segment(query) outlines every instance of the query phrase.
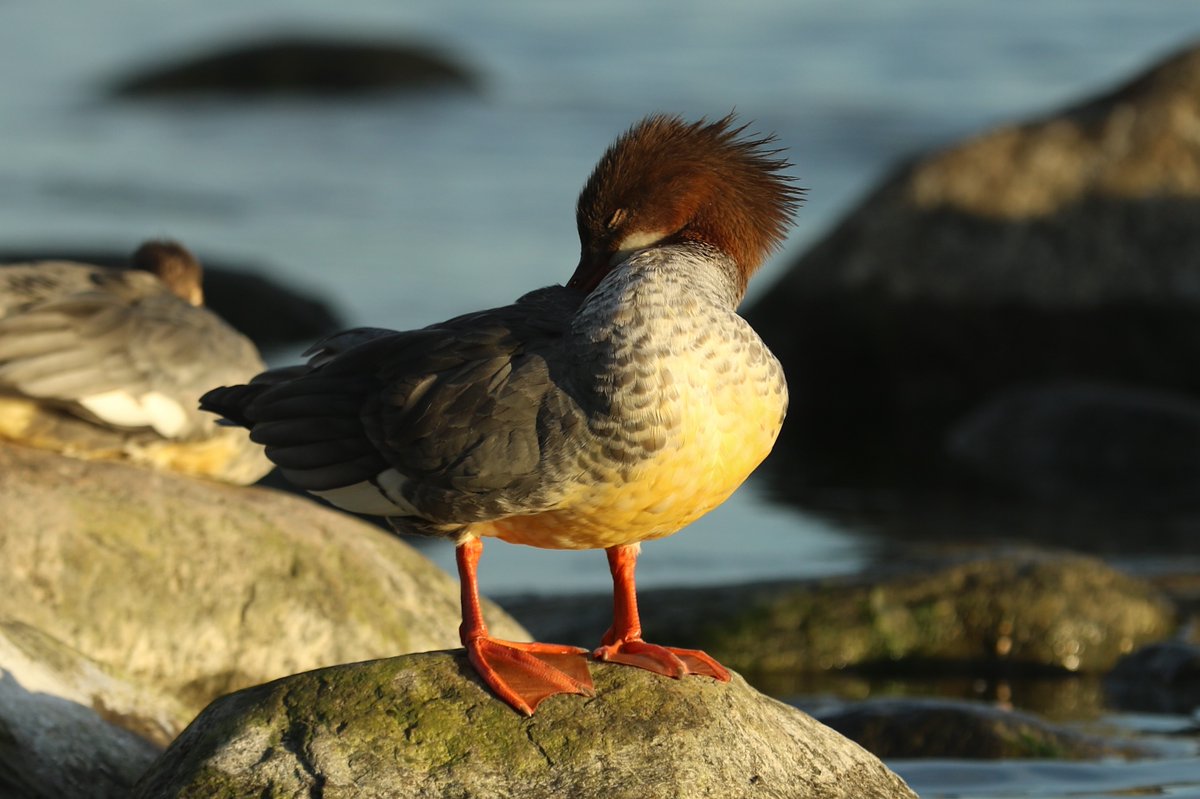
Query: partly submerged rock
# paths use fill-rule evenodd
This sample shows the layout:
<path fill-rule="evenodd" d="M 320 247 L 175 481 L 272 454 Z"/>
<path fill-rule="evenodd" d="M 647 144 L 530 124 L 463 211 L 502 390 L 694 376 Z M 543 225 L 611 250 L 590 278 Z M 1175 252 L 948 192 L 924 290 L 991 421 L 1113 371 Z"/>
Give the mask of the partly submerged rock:
<path fill-rule="evenodd" d="M 444 652 L 345 665 L 290 677 L 224 697 L 206 709 L 138 783 L 137 799 L 173 799 L 257 796 L 390 797 L 571 797 L 575 799 L 664 799 L 764 797 L 894 799 L 916 796 L 874 757 L 799 711 L 755 692 L 737 675 L 728 685 L 697 676 L 676 681 L 626 666 L 594 663 L 595 698 L 560 695 L 546 700 L 532 718 L 522 717 L 490 694 L 475 676 L 461 652 Z"/>
<path fill-rule="evenodd" d="M 885 671 L 915 667 L 961 673 L 968 670 L 1016 673 L 1061 672 L 1105 672 L 1123 655 L 1144 644 L 1170 636 L 1176 625 L 1173 606 L 1148 583 L 1122 574 L 1097 559 L 1079 556 L 1035 554 L 973 560 L 925 574 L 902 576 L 874 583 L 779 591 L 701 639 L 709 652 L 737 670 L 778 671 L 856 667 Z"/>
<path fill-rule="evenodd" d="M 989 706 L 973 702 L 905 699 L 860 702 L 836 711 L 817 715 L 819 720 L 857 742 L 881 758 L 1028 759 L 1085 760 L 1118 757 L 1146 756 L 1150 752 L 1131 744 L 1107 740 L 1049 723 L 1031 714 Z"/>
<path fill-rule="evenodd" d="M 1149 645 L 1123 658 L 1105 679 L 1105 689 L 1107 697 L 1112 706 L 1127 711 L 1190 715 L 1200 709 L 1200 645 L 1179 641 L 1170 641 Z"/>
<path fill-rule="evenodd" d="M 795 673 L 856 668 L 884 674 L 913 673 L 935 674 L 1103 672 L 1136 647 L 1168 637 L 1176 627 L 1173 605 L 1154 587 L 1089 557 L 1034 552 L 988 556 L 926 570 L 821 581 L 650 591 L 641 593 L 641 620 L 649 640 L 702 648 L 726 665 L 743 672 L 755 685 L 780 685 L 779 680 Z M 552 608 L 537 600 L 505 600 L 505 605 L 542 640 L 589 640 L 602 633 L 610 607 L 603 596 L 559 599 Z"/>
<path fill-rule="evenodd" d="M 84 462 L 33 449 L 0 445 L 0 506 L 5 512 L 0 530 L 0 615 L 31 625 L 140 683 L 177 697 L 193 712 L 230 690 L 323 665 L 457 645 L 460 618 L 456 582 L 406 544 L 376 528 L 302 499 L 267 490 L 220 485 L 115 463 Z M 525 631 L 490 604 L 487 614 L 497 636 L 523 638 Z"/>
<path fill-rule="evenodd" d="M 260 96 L 266 94 L 330 96 L 385 91 L 476 90 L 480 80 L 471 68 L 432 46 L 395 39 L 336 38 L 325 35 L 300 35 L 271 38 L 214 48 L 210 53 L 133 72 L 115 83 L 111 92 L 118 97 L 162 97 L 201 93 L 235 96 Z"/>
<path fill-rule="evenodd" d="M 999 484 L 1012 487 L 1025 496 L 1051 502 L 1068 500 L 1102 502 L 1106 505 L 1153 511 L 1195 509 L 1200 503 L 1195 487 L 1200 483 L 1200 398 L 1143 388 L 1059 381 L 1004 391 L 952 426 L 947 444 L 952 457 Z"/>

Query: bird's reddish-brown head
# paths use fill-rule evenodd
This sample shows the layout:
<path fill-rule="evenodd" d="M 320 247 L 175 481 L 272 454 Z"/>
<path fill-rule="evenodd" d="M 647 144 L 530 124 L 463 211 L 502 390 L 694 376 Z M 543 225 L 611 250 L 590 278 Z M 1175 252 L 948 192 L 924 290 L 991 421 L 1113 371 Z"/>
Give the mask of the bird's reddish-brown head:
<path fill-rule="evenodd" d="M 197 306 L 203 305 L 203 270 L 201 264 L 191 252 L 177 242 L 166 240 L 148 240 L 139 246 L 131 258 L 131 268 L 149 272 L 156 275 L 170 291 L 191 304 Z"/>
<path fill-rule="evenodd" d="M 651 246 L 692 241 L 709 244 L 729 255 L 738 265 L 742 290 L 768 255 L 782 243 L 803 194 L 782 171 L 791 166 L 772 145 L 774 137 L 743 136 L 747 126 L 736 126 L 733 114 L 714 122 L 687 122 L 673 115 L 649 115 L 618 138 L 603 155 L 580 193 L 576 211 L 582 258 L 568 285 L 590 292 L 608 272 L 635 251 Z"/>

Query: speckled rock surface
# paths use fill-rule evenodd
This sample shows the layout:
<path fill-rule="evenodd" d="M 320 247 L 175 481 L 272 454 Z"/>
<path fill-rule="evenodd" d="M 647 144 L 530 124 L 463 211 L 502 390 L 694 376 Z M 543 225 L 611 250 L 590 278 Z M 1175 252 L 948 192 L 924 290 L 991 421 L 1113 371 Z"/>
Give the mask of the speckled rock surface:
<path fill-rule="evenodd" d="M 549 698 L 532 718 L 523 718 L 486 692 L 460 652 L 443 652 L 341 666 L 291 677 L 224 697 L 209 707 L 152 767 L 133 794 L 139 799 L 255 797 L 472 797 L 667 799 L 765 797 L 895 799 L 916 796 L 872 755 L 797 710 L 757 693 L 736 676 L 729 685 L 697 677 L 676 681 L 629 667 L 593 663 L 596 697 L 560 696 Z"/>
<path fill-rule="evenodd" d="M 372 526 L 292 496 L 261 489 L 228 486 L 111 463 L 84 462 L 33 449 L 0 445 L 0 507 L 4 508 L 4 524 L 0 526 L 0 615 L 32 626 L 138 682 L 177 697 L 194 713 L 221 693 L 319 666 L 458 645 L 459 614 L 457 582 L 405 543 Z M 523 629 L 490 604 L 488 615 L 497 636 L 523 638 Z"/>

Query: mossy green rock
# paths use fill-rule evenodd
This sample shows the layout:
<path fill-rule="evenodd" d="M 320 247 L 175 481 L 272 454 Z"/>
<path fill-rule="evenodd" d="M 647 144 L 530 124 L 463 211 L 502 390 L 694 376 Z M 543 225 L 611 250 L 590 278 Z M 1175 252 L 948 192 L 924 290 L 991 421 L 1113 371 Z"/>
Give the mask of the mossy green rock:
<path fill-rule="evenodd" d="M 115 463 L 85 462 L 38 450 L 0 444 L 0 560 L 0 616 L 28 624 L 137 682 L 178 698 L 193 714 L 219 694 L 319 666 L 458 645 L 458 584 L 408 545 L 372 526 L 300 498 L 268 490 L 222 485 Z M 525 638 L 524 629 L 491 605 L 488 618 L 497 636 Z"/>
<path fill-rule="evenodd" d="M 524 718 L 492 696 L 474 675 L 461 651 L 414 655 L 335 667 L 293 676 L 222 698 L 205 710 L 140 781 L 133 795 L 139 799 L 263 797 L 390 797 L 482 797 L 648 799 L 771 797 L 901 799 L 915 795 L 869 753 L 799 711 L 756 692 L 736 675 L 728 685 L 700 677 L 673 680 L 630 667 L 593 663 L 596 697 L 561 695 L 546 700 L 532 718 Z"/>
<path fill-rule="evenodd" d="M 1104 672 L 1136 647 L 1168 637 L 1176 627 L 1173 606 L 1150 584 L 1123 574 L 1092 557 L 1035 554 L 979 559 L 926 573 L 866 584 L 805 586 L 779 591 L 697 638 L 721 661 L 734 668 L 769 673 L 868 666 L 885 671 L 905 665 L 960 670 L 987 665 L 1014 671 Z"/>

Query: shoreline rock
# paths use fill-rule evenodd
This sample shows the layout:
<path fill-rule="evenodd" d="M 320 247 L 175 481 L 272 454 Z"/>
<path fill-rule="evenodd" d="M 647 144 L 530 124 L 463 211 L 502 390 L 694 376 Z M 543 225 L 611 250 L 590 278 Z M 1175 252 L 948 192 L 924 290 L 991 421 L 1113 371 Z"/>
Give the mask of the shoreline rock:
<path fill-rule="evenodd" d="M 1124 575 L 1095 558 L 1059 553 L 1016 551 L 897 572 L 804 582 L 643 591 L 639 607 L 647 639 L 703 649 L 758 685 L 769 685 L 780 674 L 845 670 L 876 674 L 971 674 L 1040 675 L 1105 672 L 1124 655 L 1145 644 L 1167 638 L 1177 627 L 1174 605 L 1149 582 Z M 608 596 L 557 597 L 552 610 L 534 598 L 502 598 L 502 604 L 542 640 L 590 640 L 604 631 L 611 608 Z"/>

